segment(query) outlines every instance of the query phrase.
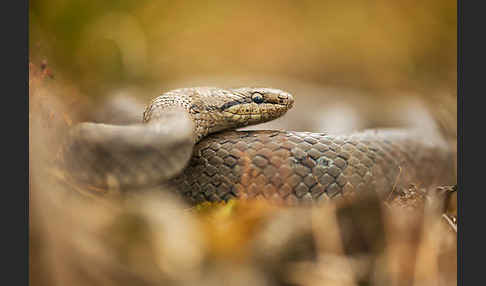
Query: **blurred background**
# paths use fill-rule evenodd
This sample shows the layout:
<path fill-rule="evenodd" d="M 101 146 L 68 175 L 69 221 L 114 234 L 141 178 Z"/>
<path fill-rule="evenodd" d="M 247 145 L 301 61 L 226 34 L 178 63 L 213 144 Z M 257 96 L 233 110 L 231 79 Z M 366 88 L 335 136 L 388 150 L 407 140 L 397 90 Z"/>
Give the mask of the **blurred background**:
<path fill-rule="evenodd" d="M 121 202 L 101 202 L 72 195 L 74 187 L 52 164 L 67 131 L 77 121 L 113 121 L 117 114 L 132 114 L 140 119 L 145 103 L 162 92 L 174 88 L 201 85 L 228 87 L 251 85 L 286 89 L 296 97 L 295 107 L 282 118 L 256 127 L 316 131 L 345 132 L 362 128 L 405 125 L 433 129 L 437 127 L 456 145 L 457 0 L 412 0 L 282 1 L 108 0 L 31 0 L 29 12 L 29 66 L 30 140 L 30 269 L 32 285 L 401 285 L 456 285 L 457 262 L 456 234 L 441 218 L 440 211 L 427 211 L 421 191 L 413 189 L 397 202 L 380 202 L 370 199 L 342 205 L 326 205 L 319 209 L 283 210 L 268 205 L 239 203 L 190 210 L 178 200 L 162 192 Z M 113 96 L 125 104 L 109 104 Z"/>
<path fill-rule="evenodd" d="M 457 20 L 456 0 L 407 1 L 359 0 L 335 1 L 225 1 L 221 0 L 199 1 L 164 1 L 128 0 L 106 1 L 84 0 L 54 0 L 46 1 L 32 0 L 30 4 L 30 50 L 31 60 L 46 58 L 92 97 L 102 95 L 114 87 L 132 84 L 162 88 L 172 82 L 197 78 L 228 76 L 261 80 L 269 76 L 285 77 L 326 85 L 339 85 L 380 91 L 394 89 L 426 90 L 439 88 L 454 92 L 456 88 Z"/>

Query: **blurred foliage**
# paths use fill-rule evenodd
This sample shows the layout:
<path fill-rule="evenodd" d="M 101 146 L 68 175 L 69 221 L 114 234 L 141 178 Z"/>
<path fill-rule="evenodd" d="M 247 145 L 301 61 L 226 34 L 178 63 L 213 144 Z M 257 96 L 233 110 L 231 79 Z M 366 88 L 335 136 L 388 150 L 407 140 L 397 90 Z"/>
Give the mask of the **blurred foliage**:
<path fill-rule="evenodd" d="M 48 58 L 49 62 L 91 95 L 100 94 L 106 88 L 129 84 L 156 84 L 160 86 L 172 81 L 201 76 L 248 75 L 258 78 L 266 75 L 291 77 L 323 84 L 339 84 L 386 90 L 390 88 L 419 88 L 438 86 L 456 90 L 457 21 L 456 0 L 369 1 L 361 0 L 333 1 L 254 1 L 229 1 L 215 0 L 205 1 L 183 0 L 147 1 L 121 0 L 117 1 L 71 0 L 53 0 L 47 1 L 31 0 L 30 5 L 30 55 L 32 61 Z"/>
<path fill-rule="evenodd" d="M 29 69 L 29 170 L 30 177 L 29 228 L 29 274 L 31 285 L 324 285 L 457 285 L 457 257 L 456 192 L 445 206 L 433 196 L 426 196 L 426 191 L 412 188 L 390 201 L 380 203 L 373 197 L 336 201 L 313 208 L 283 208 L 260 201 L 231 201 L 227 203 L 209 203 L 190 208 L 164 190 L 156 193 L 145 192 L 125 199 L 84 197 L 56 166 L 59 149 L 71 125 L 79 121 L 77 109 L 86 109 L 80 87 L 101 91 L 103 85 L 120 85 L 124 82 L 166 83 L 180 77 L 191 77 L 203 72 L 234 73 L 255 72 L 279 75 L 291 75 L 325 83 L 344 79 L 378 88 L 386 88 L 408 83 L 399 81 L 400 70 L 385 70 L 383 62 L 378 70 L 388 77 L 365 77 L 364 61 L 350 61 L 356 54 L 339 54 L 342 58 L 330 57 L 325 60 L 335 65 L 327 65 L 318 73 L 320 63 L 316 59 L 327 54 L 278 53 L 254 47 L 243 41 L 234 44 L 238 56 L 232 57 L 229 50 L 210 51 L 210 43 L 199 38 L 201 45 L 192 49 L 159 44 L 167 50 L 138 66 L 139 55 L 123 57 L 121 51 L 139 51 L 140 44 L 124 40 L 119 42 L 127 45 L 122 49 L 99 34 L 104 26 L 114 33 L 118 16 L 108 15 L 96 5 L 115 5 L 109 1 L 91 5 L 89 14 L 85 10 L 89 3 L 71 8 L 69 17 L 64 15 L 73 2 L 56 1 L 58 6 L 33 1 L 31 5 L 31 38 L 44 37 L 37 42 L 31 41 L 31 62 Z M 91 31 L 99 36 L 89 43 L 72 31 L 84 30 L 82 22 L 99 17 L 90 14 L 103 14 L 104 24 Z M 146 22 L 160 12 L 153 3 L 140 2 Z M 431 71 L 429 75 L 438 83 L 455 85 L 455 80 Z M 118 10 L 135 10 L 135 2 L 118 2 Z M 165 42 L 178 43 L 167 27 Z M 142 68 L 135 73 L 127 69 L 127 62 Z M 126 25 L 117 37 L 131 30 L 134 37 L 141 37 Z M 216 60 L 234 63 L 216 69 Z M 181 13 L 192 13 L 182 9 L 180 2 L 171 4 Z M 151 45 L 146 45 L 147 54 L 153 53 Z M 269 29 L 269 23 L 264 23 L 261 30 Z M 260 53 L 260 57 L 250 61 L 250 57 Z M 441 70 L 446 71 L 445 62 L 441 62 Z M 199 9 L 216 13 L 213 8 Z M 282 43 L 288 40 L 274 36 Z M 258 42 L 262 45 L 274 45 L 266 42 Z M 72 22 L 67 28 L 63 21 Z M 228 32 L 225 37 L 236 36 Z M 56 8 L 64 11 L 56 14 Z M 316 57 L 313 65 L 311 55 Z"/>
<path fill-rule="evenodd" d="M 226 285 L 356 285 L 449 285 L 456 285 L 456 236 L 442 220 L 438 212 L 427 211 L 425 200 L 409 195 L 372 209 L 366 207 L 379 202 L 359 200 L 346 204 L 328 205 L 315 209 L 287 210 L 260 203 L 231 202 L 227 204 L 206 204 L 190 209 L 171 198 L 148 195 L 132 200 L 102 204 L 71 198 L 71 186 L 53 175 L 50 166 L 70 125 L 79 120 L 76 111 L 85 104 L 82 95 L 99 96 L 111 89 L 130 85 L 163 87 L 177 81 L 200 77 L 244 77 L 260 81 L 275 77 L 290 78 L 325 85 L 347 85 L 383 91 L 401 89 L 432 90 L 448 90 L 454 95 L 456 86 L 457 22 L 456 0 L 371 1 L 359 0 L 337 1 L 269 1 L 114 0 L 30 0 L 30 68 L 29 91 L 31 200 L 30 209 L 30 271 L 34 285 L 215 285 L 224 281 Z M 447 121 L 442 125 L 453 126 L 455 106 L 453 97 L 449 109 L 440 109 Z M 57 101 L 63 95 L 69 100 Z"/>

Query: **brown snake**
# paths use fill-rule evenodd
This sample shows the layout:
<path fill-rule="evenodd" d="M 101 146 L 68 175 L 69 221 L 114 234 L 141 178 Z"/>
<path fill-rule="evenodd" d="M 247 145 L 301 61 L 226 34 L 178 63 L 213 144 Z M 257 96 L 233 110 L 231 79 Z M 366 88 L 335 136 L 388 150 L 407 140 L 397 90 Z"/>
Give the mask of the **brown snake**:
<path fill-rule="evenodd" d="M 301 201 L 319 201 L 342 195 L 372 191 L 385 196 L 397 188 L 406 187 L 410 184 L 426 187 L 448 183 L 454 168 L 453 154 L 444 140 L 426 135 L 417 130 L 398 129 L 382 130 L 370 130 L 340 136 L 323 133 L 280 131 L 232 131 L 237 128 L 272 120 L 286 113 L 293 106 L 293 96 L 279 89 L 259 88 L 222 89 L 201 87 L 173 90 L 155 98 L 145 110 L 143 123 L 123 126 L 89 123 L 81 123 L 72 130 L 65 146 L 65 163 L 71 174 L 78 180 L 106 189 L 116 189 L 124 191 L 165 184 L 193 202 L 228 200 L 232 198 L 262 198 L 290 203 Z"/>

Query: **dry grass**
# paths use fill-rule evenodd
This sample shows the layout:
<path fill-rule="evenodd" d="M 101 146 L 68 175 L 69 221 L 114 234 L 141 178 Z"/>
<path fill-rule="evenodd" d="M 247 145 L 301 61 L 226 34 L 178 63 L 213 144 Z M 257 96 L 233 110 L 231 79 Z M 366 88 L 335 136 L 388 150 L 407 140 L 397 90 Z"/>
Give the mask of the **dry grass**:
<path fill-rule="evenodd" d="M 454 216 L 453 197 L 446 207 L 440 197 L 443 193 L 412 188 L 383 202 L 373 196 L 359 196 L 338 200 L 313 207 L 284 208 L 261 201 L 234 201 L 218 204 L 205 204 L 190 208 L 169 193 L 160 190 L 129 197 L 88 197 L 78 193 L 80 187 L 69 182 L 54 163 L 63 135 L 77 119 L 75 104 L 78 91 L 62 80 L 52 78 L 47 68 L 32 65 L 30 71 L 30 165 L 31 171 L 30 208 L 30 280 L 32 285 L 456 285 L 456 233 L 450 223 L 441 216 L 448 208 L 450 217 Z"/>

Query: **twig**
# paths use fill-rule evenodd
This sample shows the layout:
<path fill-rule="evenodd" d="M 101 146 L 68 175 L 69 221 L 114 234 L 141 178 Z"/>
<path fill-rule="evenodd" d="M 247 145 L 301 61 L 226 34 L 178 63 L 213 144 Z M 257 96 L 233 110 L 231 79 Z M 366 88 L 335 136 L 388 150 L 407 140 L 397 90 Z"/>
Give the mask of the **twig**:
<path fill-rule="evenodd" d="M 446 220 L 453 230 L 457 233 L 457 225 L 451 220 L 447 214 L 443 214 L 442 217 Z"/>
<path fill-rule="evenodd" d="M 398 166 L 399 170 L 399 173 L 396 179 L 393 187 L 391 192 L 389 194 L 386 200 L 387 202 L 390 198 L 390 197 L 394 192 L 396 188 L 396 186 L 401 175 L 402 171 L 402 170 L 401 166 Z"/>

